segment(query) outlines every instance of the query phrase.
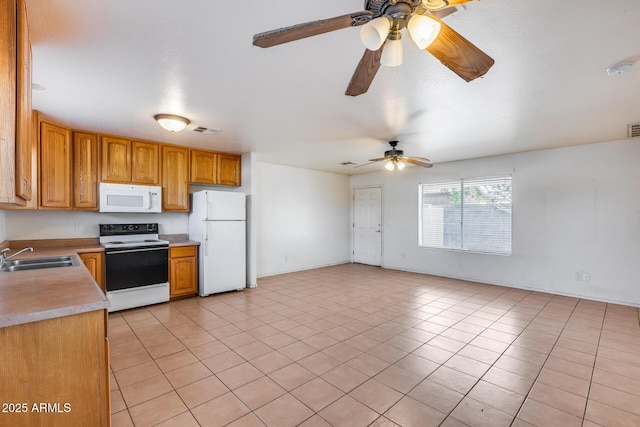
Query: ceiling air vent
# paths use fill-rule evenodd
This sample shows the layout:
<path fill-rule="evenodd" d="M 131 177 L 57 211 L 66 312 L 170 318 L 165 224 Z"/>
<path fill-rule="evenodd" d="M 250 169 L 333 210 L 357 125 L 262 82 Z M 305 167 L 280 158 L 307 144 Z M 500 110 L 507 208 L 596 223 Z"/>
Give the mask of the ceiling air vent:
<path fill-rule="evenodd" d="M 341 162 L 340 164 L 344 166 L 351 165 L 359 165 L 359 163 L 351 161 L 346 161 L 348 162 Z"/>
<path fill-rule="evenodd" d="M 221 129 L 213 128 L 208 128 L 200 126 L 193 128 L 194 133 L 195 132 L 196 132 L 208 134 L 213 134 L 217 133 L 221 131 Z"/>
<path fill-rule="evenodd" d="M 640 137 L 640 122 L 636 122 L 638 123 L 634 123 L 628 124 L 628 136 L 629 138 L 636 137 Z"/>

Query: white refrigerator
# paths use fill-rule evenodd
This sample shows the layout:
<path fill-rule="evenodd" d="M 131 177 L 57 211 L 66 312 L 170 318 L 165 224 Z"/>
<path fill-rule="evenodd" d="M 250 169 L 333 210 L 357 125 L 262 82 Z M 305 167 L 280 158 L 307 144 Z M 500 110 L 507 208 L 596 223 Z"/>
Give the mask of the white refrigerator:
<path fill-rule="evenodd" d="M 244 193 L 220 191 L 201 191 L 193 193 L 192 212 L 189 217 L 189 239 L 200 242 L 199 255 L 199 277 L 198 294 L 202 297 L 217 293 L 235 290 L 243 290 L 246 286 L 246 197 Z"/>

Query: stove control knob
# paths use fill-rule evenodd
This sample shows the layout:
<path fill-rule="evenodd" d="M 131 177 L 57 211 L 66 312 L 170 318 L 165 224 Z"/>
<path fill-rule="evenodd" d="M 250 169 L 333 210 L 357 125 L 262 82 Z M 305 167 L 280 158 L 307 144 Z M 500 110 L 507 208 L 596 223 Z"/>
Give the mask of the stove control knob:
<path fill-rule="evenodd" d="M 147 230 L 151 232 L 152 232 L 156 229 L 155 228 L 154 224 L 147 224 Z"/>

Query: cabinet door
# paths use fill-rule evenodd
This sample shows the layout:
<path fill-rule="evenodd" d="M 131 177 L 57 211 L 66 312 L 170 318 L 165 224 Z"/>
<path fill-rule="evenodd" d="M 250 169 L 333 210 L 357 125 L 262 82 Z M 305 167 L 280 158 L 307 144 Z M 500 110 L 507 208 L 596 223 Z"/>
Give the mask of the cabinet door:
<path fill-rule="evenodd" d="M 32 58 L 25 0 L 19 0 L 17 11 L 18 15 L 17 66 L 17 94 L 16 145 L 15 158 L 16 172 L 15 180 L 16 188 L 16 195 L 25 200 L 32 200 L 32 171 L 33 149 L 35 142 L 33 133 L 31 91 L 31 72 Z"/>
<path fill-rule="evenodd" d="M 218 153 L 217 174 L 217 183 L 221 185 L 236 186 L 241 186 L 241 157 L 237 155 Z"/>
<path fill-rule="evenodd" d="M 104 252 L 92 252 L 90 253 L 82 253 L 78 255 L 85 265 L 93 277 L 96 282 L 105 293 L 105 290 L 103 278 L 104 276 Z"/>
<path fill-rule="evenodd" d="M 16 119 L 16 53 L 17 49 L 16 42 L 16 0 L 0 1 L 0 137 L 0 203 L 14 203 L 15 199 L 15 141 Z"/>
<path fill-rule="evenodd" d="M 170 291 L 170 298 L 188 295 L 193 295 L 197 293 L 196 273 L 196 262 L 194 257 L 189 257 L 185 258 L 171 259 Z"/>
<path fill-rule="evenodd" d="M 40 180 L 39 184 L 40 192 L 40 208 L 71 209 L 71 180 L 72 160 L 71 133 L 69 129 L 44 121 L 40 121 Z"/>
<path fill-rule="evenodd" d="M 98 138 L 95 134 L 79 132 L 74 132 L 73 137 L 73 184 L 74 194 L 73 207 L 76 209 L 89 209 L 98 210 L 97 184 L 99 163 Z"/>
<path fill-rule="evenodd" d="M 101 161 L 102 177 L 102 181 L 106 182 L 123 183 L 131 183 L 131 140 L 104 136 L 102 138 L 102 157 Z"/>
<path fill-rule="evenodd" d="M 159 160 L 159 145 L 156 143 L 137 141 L 132 141 L 132 171 L 131 182 L 135 184 L 156 185 L 160 185 Z"/>
<path fill-rule="evenodd" d="M 209 184 L 217 184 L 217 169 L 218 153 L 199 150 L 191 150 L 191 177 L 190 181 L 194 183 Z"/>
<path fill-rule="evenodd" d="M 163 145 L 162 148 L 162 199 L 163 211 L 172 211 L 185 212 L 189 211 L 189 149 L 187 148 L 168 145 Z"/>

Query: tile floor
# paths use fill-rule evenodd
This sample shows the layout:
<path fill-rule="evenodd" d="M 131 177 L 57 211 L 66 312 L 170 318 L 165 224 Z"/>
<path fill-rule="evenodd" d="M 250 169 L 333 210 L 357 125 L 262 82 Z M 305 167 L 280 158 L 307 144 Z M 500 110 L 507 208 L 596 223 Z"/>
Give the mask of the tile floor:
<path fill-rule="evenodd" d="M 637 308 L 352 264 L 348 264 L 259 279 L 258 288 L 203 298 L 197 297 L 114 314 L 110 314 L 112 426 L 310 426 L 555 426 L 640 425 L 640 328 Z"/>

